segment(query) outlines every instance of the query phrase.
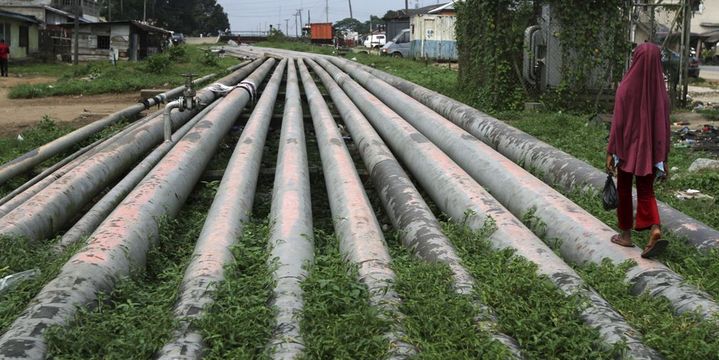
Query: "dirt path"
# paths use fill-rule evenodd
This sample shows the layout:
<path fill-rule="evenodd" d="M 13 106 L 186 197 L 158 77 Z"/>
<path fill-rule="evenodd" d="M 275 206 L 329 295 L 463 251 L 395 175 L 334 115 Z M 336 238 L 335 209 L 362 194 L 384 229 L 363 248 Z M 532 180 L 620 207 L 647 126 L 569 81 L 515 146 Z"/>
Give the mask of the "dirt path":
<path fill-rule="evenodd" d="M 29 127 L 33 126 L 46 115 L 59 122 L 70 122 L 77 126 L 91 122 L 137 102 L 139 93 L 112 94 L 85 96 L 67 96 L 32 99 L 8 99 L 7 95 L 11 87 L 20 84 L 31 84 L 53 82 L 55 78 L 35 76 L 19 77 L 0 78 L 0 136 L 12 136 Z"/>

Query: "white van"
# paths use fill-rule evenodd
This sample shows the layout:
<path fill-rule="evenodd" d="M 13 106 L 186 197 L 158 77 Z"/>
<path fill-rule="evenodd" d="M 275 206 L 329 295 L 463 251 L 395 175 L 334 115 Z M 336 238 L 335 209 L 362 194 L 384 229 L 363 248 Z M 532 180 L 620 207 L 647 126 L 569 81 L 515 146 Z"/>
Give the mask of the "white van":
<path fill-rule="evenodd" d="M 404 29 L 392 39 L 392 41 L 388 42 L 382 47 L 381 51 L 381 55 L 389 55 L 395 57 L 409 57 L 410 53 L 410 36 L 409 29 Z"/>
<path fill-rule="evenodd" d="M 386 44 L 386 38 L 384 34 L 376 34 L 374 35 L 368 35 L 365 39 L 363 43 L 364 46 L 368 48 L 379 48 Z"/>

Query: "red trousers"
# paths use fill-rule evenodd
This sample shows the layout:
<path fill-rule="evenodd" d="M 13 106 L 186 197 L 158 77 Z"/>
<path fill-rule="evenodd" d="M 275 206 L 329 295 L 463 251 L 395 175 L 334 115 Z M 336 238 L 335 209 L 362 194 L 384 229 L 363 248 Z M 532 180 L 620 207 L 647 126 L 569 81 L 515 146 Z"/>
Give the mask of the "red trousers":
<path fill-rule="evenodd" d="M 637 204 L 635 230 L 645 230 L 649 228 L 653 225 L 660 225 L 660 220 L 656 200 L 653 189 L 654 174 L 643 176 L 636 176 Z M 634 222 L 633 215 L 632 188 L 632 183 L 634 175 L 618 169 L 617 186 L 618 202 L 617 215 L 620 229 L 625 230 L 631 230 Z"/>

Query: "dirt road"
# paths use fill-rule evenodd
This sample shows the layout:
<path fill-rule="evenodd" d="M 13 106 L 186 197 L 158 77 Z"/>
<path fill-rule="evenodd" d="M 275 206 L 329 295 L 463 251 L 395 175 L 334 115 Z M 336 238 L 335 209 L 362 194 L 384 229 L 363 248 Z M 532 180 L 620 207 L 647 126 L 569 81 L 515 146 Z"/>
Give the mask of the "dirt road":
<path fill-rule="evenodd" d="M 32 84 L 54 82 L 54 78 L 35 76 L 37 77 L 18 77 L 0 78 L 0 136 L 11 136 L 37 123 L 46 115 L 59 122 L 70 122 L 75 123 L 79 126 L 98 119 L 106 115 L 136 103 L 138 99 L 138 93 L 114 94 L 83 96 L 68 96 L 31 99 L 8 99 L 7 95 L 11 87 L 20 84 Z"/>

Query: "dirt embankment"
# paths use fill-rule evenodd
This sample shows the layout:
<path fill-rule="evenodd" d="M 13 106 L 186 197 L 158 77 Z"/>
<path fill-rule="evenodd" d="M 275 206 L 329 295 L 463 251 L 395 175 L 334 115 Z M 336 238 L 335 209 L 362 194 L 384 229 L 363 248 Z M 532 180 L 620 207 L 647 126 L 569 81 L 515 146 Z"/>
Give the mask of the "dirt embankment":
<path fill-rule="evenodd" d="M 112 94 L 85 96 L 67 96 L 30 99 L 9 99 L 7 95 L 12 87 L 19 84 L 33 84 L 54 82 L 55 78 L 37 76 L 0 78 L 0 137 L 16 135 L 24 129 L 32 126 L 41 120 L 46 115 L 58 122 L 70 122 L 77 127 L 103 117 L 137 102 L 139 97 L 137 93 Z"/>

